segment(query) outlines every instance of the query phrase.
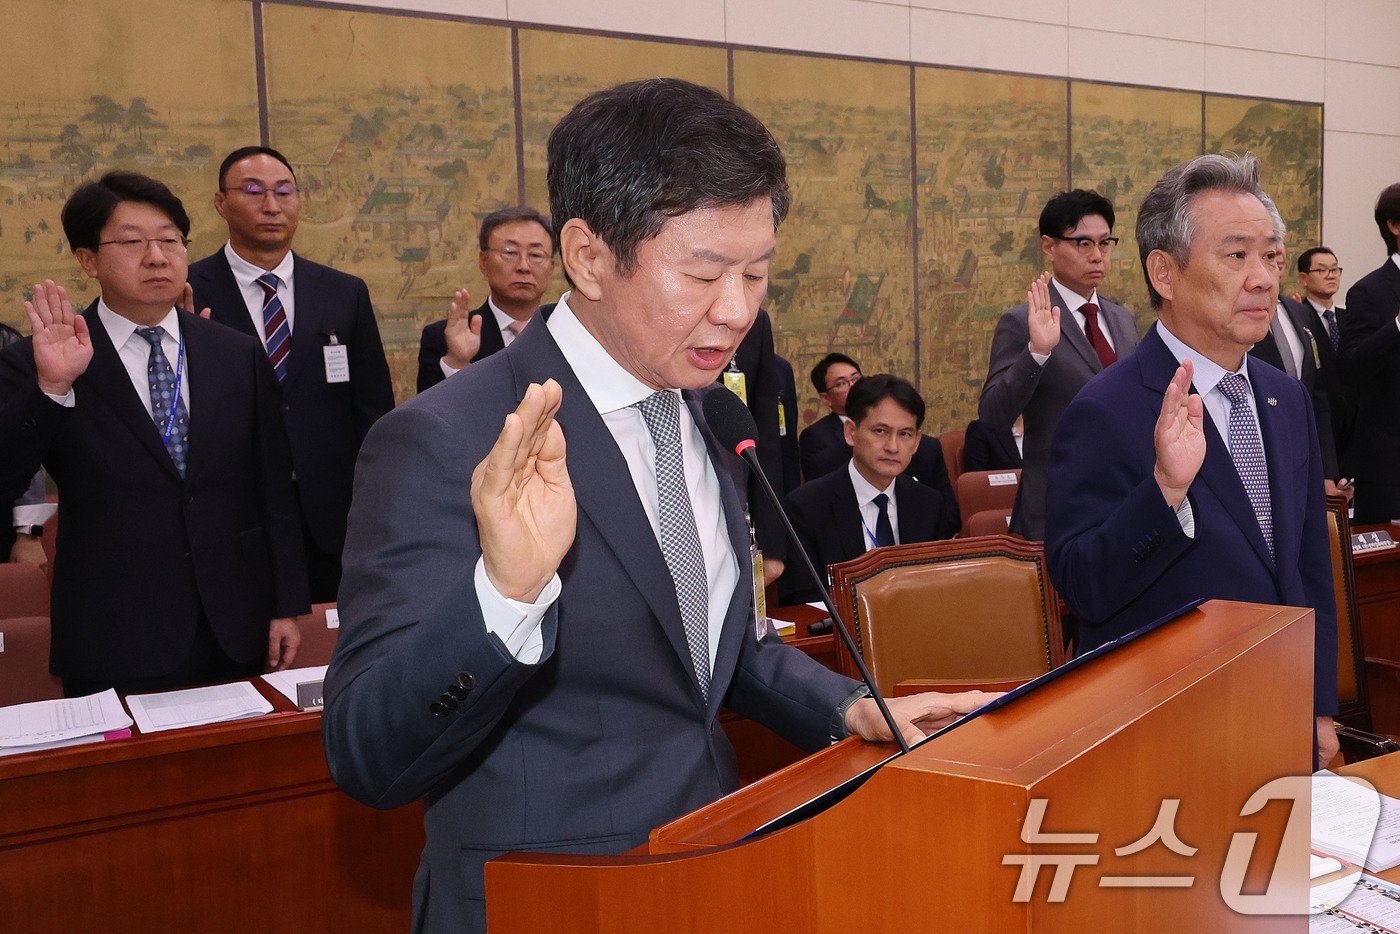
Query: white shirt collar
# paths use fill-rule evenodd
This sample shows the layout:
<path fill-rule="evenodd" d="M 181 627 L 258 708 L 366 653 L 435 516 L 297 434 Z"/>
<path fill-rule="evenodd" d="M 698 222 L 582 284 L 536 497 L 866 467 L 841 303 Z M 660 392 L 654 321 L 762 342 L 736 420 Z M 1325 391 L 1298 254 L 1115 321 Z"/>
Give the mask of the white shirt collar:
<path fill-rule="evenodd" d="M 891 481 L 884 490 L 877 488 L 867 481 L 859 472 L 853 457 L 848 463 L 848 471 L 855 493 L 858 505 L 863 506 L 871 502 L 878 495 L 882 493 L 886 494 L 892 503 L 895 497 L 895 480 Z"/>
<path fill-rule="evenodd" d="M 1334 297 L 1333 304 L 1329 307 L 1324 307 L 1315 299 L 1309 295 L 1304 298 L 1320 315 L 1323 311 L 1331 310 L 1335 311 L 1338 307 Z"/>
<path fill-rule="evenodd" d="M 99 319 L 112 342 L 114 348 L 120 348 L 128 342 L 140 325 L 110 309 L 100 297 L 97 308 Z M 181 340 L 177 311 L 174 306 L 157 325 L 164 329 L 166 334 L 177 341 Z"/>
<path fill-rule="evenodd" d="M 265 270 L 247 261 L 234 250 L 230 242 L 226 242 L 224 252 L 234 277 L 241 289 L 251 288 L 256 280 L 262 275 L 270 271 L 278 277 L 284 288 L 290 288 L 294 269 L 294 253 L 290 250 L 273 270 Z"/>
<path fill-rule="evenodd" d="M 1051 281 L 1067 304 L 1071 306 L 1068 310 L 1074 313 L 1080 313 L 1080 308 L 1085 304 L 1092 301 L 1097 304 L 1096 291 L 1087 298 L 1068 288 L 1052 276 Z"/>
<path fill-rule="evenodd" d="M 1188 359 L 1193 363 L 1193 374 L 1192 383 L 1197 391 L 1203 398 L 1212 391 L 1229 372 L 1187 345 L 1169 331 L 1163 322 L 1159 319 L 1156 325 L 1158 332 L 1169 350 L 1180 363 Z M 1236 372 L 1249 382 L 1248 367 L 1249 354 L 1243 356 L 1240 368 Z"/>
<path fill-rule="evenodd" d="M 565 292 L 548 319 L 547 326 L 566 361 L 599 413 L 605 414 L 632 406 L 651 395 L 654 390 L 621 366 L 579 320 L 568 305 L 569 292 Z"/>

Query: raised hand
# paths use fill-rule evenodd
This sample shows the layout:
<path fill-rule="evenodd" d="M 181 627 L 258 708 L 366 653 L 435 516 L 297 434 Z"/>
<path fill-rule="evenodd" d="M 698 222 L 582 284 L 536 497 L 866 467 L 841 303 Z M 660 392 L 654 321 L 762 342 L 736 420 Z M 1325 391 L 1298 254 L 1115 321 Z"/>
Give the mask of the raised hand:
<path fill-rule="evenodd" d="M 195 303 L 192 285 L 187 281 L 184 286 L 181 297 L 177 303 L 177 309 L 193 314 L 195 313 Z M 198 312 L 198 316 L 207 320 L 211 317 L 212 308 L 206 307 Z"/>
<path fill-rule="evenodd" d="M 504 427 L 493 448 L 472 472 L 471 499 L 478 527 L 486 574 L 499 593 L 508 598 L 532 603 L 553 577 L 576 535 L 576 501 L 565 463 L 565 439 L 554 417 L 562 401 L 562 389 L 552 378 L 541 385 L 532 383 L 515 411 L 506 417 Z"/>
<path fill-rule="evenodd" d="M 480 335 L 482 324 L 481 316 L 470 317 L 470 295 L 467 289 L 460 289 L 455 292 L 447 318 L 445 333 L 447 351 L 443 359 L 449 367 L 458 370 L 466 367 L 479 351 L 481 343 Z"/>
<path fill-rule="evenodd" d="M 1199 395 L 1189 392 L 1194 368 L 1188 359 L 1180 365 L 1166 390 L 1160 415 L 1154 430 L 1154 444 L 1155 452 L 1154 477 L 1167 503 L 1174 509 L 1178 509 L 1203 462 L 1206 450 L 1206 440 L 1203 429 L 1203 404 Z"/>
<path fill-rule="evenodd" d="M 1051 306 L 1049 287 L 1050 273 L 1044 273 L 1033 281 L 1027 294 L 1028 310 L 1028 325 L 1030 337 L 1030 348 L 1033 353 L 1047 355 L 1058 345 L 1061 335 L 1060 326 L 1061 308 Z"/>
<path fill-rule="evenodd" d="M 71 389 L 74 381 L 85 372 L 92 358 L 93 350 L 86 320 L 74 311 L 63 287 L 50 280 L 34 285 L 34 300 L 23 302 L 33 331 L 33 350 L 39 388 L 46 393 L 63 396 Z"/>

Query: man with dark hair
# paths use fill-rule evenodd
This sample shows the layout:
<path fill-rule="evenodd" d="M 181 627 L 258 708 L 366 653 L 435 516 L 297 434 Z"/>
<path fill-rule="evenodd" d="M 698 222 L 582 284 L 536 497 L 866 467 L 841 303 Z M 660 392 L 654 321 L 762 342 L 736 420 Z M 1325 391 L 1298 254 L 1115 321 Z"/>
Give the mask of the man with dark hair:
<path fill-rule="evenodd" d="M 875 547 L 952 538 L 961 527 L 958 511 L 929 487 L 903 476 L 917 449 L 925 410 L 924 401 L 908 381 L 886 374 L 862 378 L 851 389 L 846 399 L 845 439 L 853 452 L 847 467 L 803 485 L 787 496 L 786 506 L 799 537 L 818 569 L 855 558 Z M 821 599 L 803 568 L 793 567 L 781 580 L 784 603 L 796 603 Z"/>
<path fill-rule="evenodd" d="M 393 388 L 366 282 L 291 252 L 299 220 L 300 194 L 292 167 L 282 154 L 268 147 L 252 146 L 231 151 L 221 165 L 214 205 L 227 224 L 229 239 L 223 248 L 190 266 L 189 278 L 196 302 L 212 309 L 212 319 L 262 342 L 281 387 L 303 531 L 311 600 L 318 603 L 336 600 L 355 460 L 370 425 L 394 406 Z"/>
<path fill-rule="evenodd" d="M 1268 333 L 1278 286 L 1276 254 L 1282 244 L 1283 224 L 1271 199 L 1259 187 L 1257 159 L 1210 153 L 1170 170 L 1152 187 L 1139 212 L 1136 234 L 1151 301 L 1160 318 L 1134 353 L 1089 383 L 1064 410 L 1055 439 L 1047 496 L 1046 551 L 1050 577 L 1079 623 L 1080 651 L 1096 648 L 1200 598 L 1312 607 L 1316 616 L 1313 690 L 1317 767 L 1327 764 L 1337 747 L 1330 716 L 1337 710 L 1337 628 L 1321 464 L 1309 399 L 1300 382 L 1249 357 L 1247 351 Z M 1279 691 L 1308 691 L 1305 684 L 1279 684 Z M 1043 293 L 1035 297 L 1042 311 L 1048 304 Z"/>
<path fill-rule="evenodd" d="M 1354 477 L 1349 451 L 1355 423 L 1356 409 L 1354 390 L 1342 378 L 1338 357 L 1344 308 L 1336 303 L 1335 297 L 1340 289 L 1342 270 L 1334 251 L 1324 245 L 1302 251 L 1297 262 L 1298 276 L 1304 297 L 1303 307 L 1308 314 L 1317 354 L 1317 366 L 1321 383 L 1327 396 L 1339 476 Z"/>
<path fill-rule="evenodd" d="M 115 687 L 122 694 L 245 677 L 293 663 L 300 638 L 293 617 L 309 610 L 287 442 L 274 376 L 259 343 L 176 308 L 186 288 L 188 218 L 180 202 L 164 184 L 134 173 L 112 172 L 75 190 L 62 211 L 63 228 L 83 272 L 100 283 L 101 295 L 83 314 L 75 313 L 62 287 L 45 281 L 25 305 L 34 335 L 0 352 L 0 499 L 11 501 L 43 463 L 63 499 L 53 573 L 51 667 L 71 697 Z"/>
<path fill-rule="evenodd" d="M 1400 409 L 1400 248 L 1396 248 L 1400 232 L 1400 182 L 1383 189 L 1376 202 L 1374 216 L 1388 256 L 1380 267 L 1358 280 L 1347 292 L 1347 314 L 1342 317 L 1339 360 L 1342 375 L 1354 388 L 1357 409 L 1353 435 L 1349 451 L 1356 481 L 1354 520 L 1360 524 L 1387 522 L 1400 517 L 1400 420 L 1396 414 Z"/>
<path fill-rule="evenodd" d="M 755 320 L 789 198 L 782 152 L 760 121 L 715 91 L 676 79 L 650 79 L 597 92 L 582 100 L 552 131 L 548 146 L 550 207 L 571 292 L 508 348 L 405 404 L 376 424 L 359 462 L 341 605 L 342 632 L 327 677 L 323 727 L 330 770 L 343 789 L 371 806 L 391 807 L 426 798 L 427 839 L 415 891 L 416 930 L 483 931 L 484 863 L 507 849 L 619 853 L 644 842 L 650 829 L 736 788 L 735 756 L 716 719 L 722 703 L 811 750 L 849 732 L 888 739 L 874 703 L 857 686 L 776 639 L 756 640 L 748 533 L 743 524 L 743 463 L 710 436 L 701 405 Z M 972 694 L 895 698 L 890 703 L 903 732 L 910 736 L 986 699 Z"/>
<path fill-rule="evenodd" d="M 479 232 L 479 267 L 489 287 L 485 303 L 469 312 L 470 295 L 465 288 L 457 291 L 446 320 L 425 325 L 420 340 L 417 392 L 422 392 L 465 368 L 469 363 L 483 359 L 507 347 L 533 318 L 553 274 L 555 245 L 548 220 L 532 207 L 514 207 L 495 211 L 482 220 Z"/>
<path fill-rule="evenodd" d="M 861 377 L 860 367 L 851 357 L 840 353 L 829 353 L 814 366 L 809 375 L 819 398 L 832 410 L 803 430 L 798 439 L 803 480 L 810 481 L 833 472 L 849 461 L 851 452 L 845 440 L 843 423 L 846 417 L 846 398 L 851 388 Z"/>
<path fill-rule="evenodd" d="M 1111 254 L 1119 239 L 1111 235 L 1115 217 L 1111 202 L 1094 191 L 1077 189 L 1051 197 L 1042 211 L 1039 223 L 1042 252 L 1053 273 L 1040 276 L 1028 294 L 1028 301 L 1006 312 L 998 322 L 991 347 L 988 372 L 979 400 L 978 417 L 991 432 L 1010 431 L 1018 416 L 1024 416 L 1022 476 L 1011 518 L 1010 531 L 1033 541 L 1044 538 L 1045 486 L 1052 439 L 1064 408 L 1093 376 L 1137 347 L 1138 333 L 1130 311 L 1096 294 L 1109 269 Z M 1033 301 L 1040 292 L 1048 296 L 1045 303 Z"/>

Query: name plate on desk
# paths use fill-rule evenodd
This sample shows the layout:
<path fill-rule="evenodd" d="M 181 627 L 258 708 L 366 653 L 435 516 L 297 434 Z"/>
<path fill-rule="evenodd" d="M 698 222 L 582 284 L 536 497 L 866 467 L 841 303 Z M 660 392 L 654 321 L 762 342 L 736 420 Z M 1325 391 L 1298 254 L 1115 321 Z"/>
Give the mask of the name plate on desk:
<path fill-rule="evenodd" d="M 305 711 L 322 709 L 324 705 L 323 694 L 323 680 L 298 683 L 296 687 L 296 703 L 298 710 Z"/>
<path fill-rule="evenodd" d="M 1352 550 L 1354 554 L 1360 554 L 1396 548 L 1396 544 L 1389 533 L 1384 531 L 1353 533 L 1351 537 Z"/>
<path fill-rule="evenodd" d="M 1012 486 L 1018 484 L 1018 475 L 1014 471 L 1006 472 L 990 473 L 987 477 L 988 485 L 992 487 Z"/>

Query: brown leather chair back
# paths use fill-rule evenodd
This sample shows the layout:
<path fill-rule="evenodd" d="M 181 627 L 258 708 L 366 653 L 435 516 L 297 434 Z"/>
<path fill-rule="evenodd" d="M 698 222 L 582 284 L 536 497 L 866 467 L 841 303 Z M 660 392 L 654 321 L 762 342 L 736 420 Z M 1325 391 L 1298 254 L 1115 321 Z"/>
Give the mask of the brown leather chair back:
<path fill-rule="evenodd" d="M 339 628 L 327 628 L 327 611 L 336 609 L 336 603 L 314 604 L 309 617 L 298 619 L 302 640 L 293 666 L 299 668 L 328 665 L 337 642 Z"/>
<path fill-rule="evenodd" d="M 984 510 L 967 517 L 963 524 L 964 537 L 976 537 L 1007 534 L 1012 509 L 1007 509 Z"/>
<path fill-rule="evenodd" d="M 977 513 L 989 510 L 1011 510 L 1018 492 L 1021 470 L 971 471 L 960 474 L 955 481 L 955 493 L 964 522 L 961 534 L 965 536 L 972 534 L 968 528 L 968 519 Z"/>
<path fill-rule="evenodd" d="M 938 436 L 950 482 L 955 482 L 963 470 L 965 446 L 965 430 L 944 431 Z"/>
<path fill-rule="evenodd" d="M 881 547 L 832 568 L 835 605 L 851 625 L 856 643 L 879 688 L 891 694 L 898 683 L 915 679 L 978 683 L 1030 680 L 1065 661 L 1058 602 L 1046 572 L 1042 545 L 1005 535 Z M 841 664 L 848 674 L 855 672 L 855 665 L 840 652 Z"/>
<path fill-rule="evenodd" d="M 3 649 L 0 653 L 0 707 L 34 701 L 61 698 L 63 693 L 60 681 L 49 673 L 50 621 L 47 616 L 32 616 L 0 620 L 0 632 L 3 636 Z"/>
<path fill-rule="evenodd" d="M 1328 496 L 1327 503 L 1329 550 L 1332 561 L 1334 590 L 1337 610 L 1339 719 L 1359 728 L 1369 730 L 1371 726 L 1370 708 L 1363 671 L 1365 655 L 1361 632 L 1359 607 L 1354 578 L 1354 564 L 1351 545 L 1351 535 L 1347 501 L 1343 496 Z"/>
<path fill-rule="evenodd" d="M 11 563 L 0 563 L 0 620 L 23 617 L 48 617 L 50 612 L 50 585 L 49 578 L 42 569 L 31 565 Z"/>

